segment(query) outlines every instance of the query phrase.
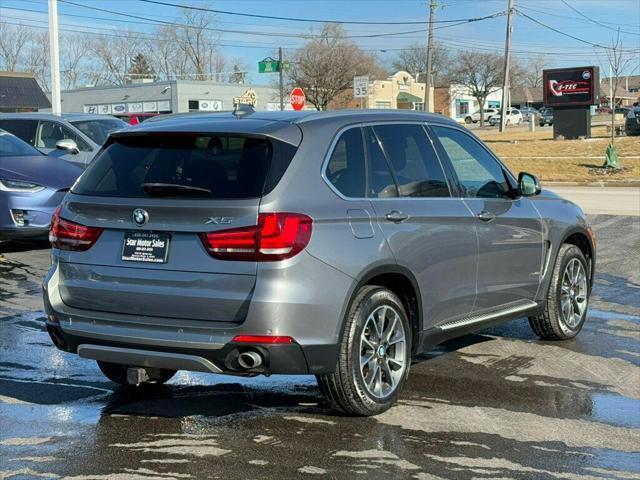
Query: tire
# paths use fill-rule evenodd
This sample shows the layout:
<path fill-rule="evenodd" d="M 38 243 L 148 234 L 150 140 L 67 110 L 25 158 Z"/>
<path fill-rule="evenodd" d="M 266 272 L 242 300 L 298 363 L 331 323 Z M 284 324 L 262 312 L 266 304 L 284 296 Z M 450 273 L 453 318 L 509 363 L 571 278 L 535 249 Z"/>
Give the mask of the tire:
<path fill-rule="evenodd" d="M 120 385 L 129 386 L 127 379 L 127 371 L 128 365 L 99 361 L 97 361 L 98 366 L 102 373 L 110 380 L 115 383 Z M 177 372 L 176 370 L 162 369 L 147 369 L 148 372 L 151 378 L 147 383 L 163 384 L 172 378 Z"/>
<path fill-rule="evenodd" d="M 464 118 L 466 119 L 464 120 L 466 124 L 470 124 L 473 123 L 472 117 L 468 116 Z"/>
<path fill-rule="evenodd" d="M 587 262 L 582 252 L 577 246 L 569 244 L 562 244 L 554 268 L 547 296 L 547 302 L 544 312 L 540 315 L 528 318 L 530 325 L 535 334 L 543 340 L 566 340 L 575 337 L 581 330 L 587 315 L 590 287 L 590 277 Z M 577 271 L 581 271 L 584 278 L 574 285 L 571 278 Z"/>
<path fill-rule="evenodd" d="M 388 289 L 377 286 L 364 286 L 357 293 L 345 317 L 336 371 L 331 374 L 317 376 L 318 383 L 329 404 L 335 409 L 351 415 L 360 416 L 370 416 L 379 414 L 389 409 L 396 402 L 408 376 L 411 358 L 411 328 L 404 308 L 398 297 Z M 380 324 L 384 335 L 388 333 L 393 343 L 378 334 Z M 370 358 L 361 366 L 362 358 Z M 378 341 L 379 337 L 383 338 L 382 347 Z"/>

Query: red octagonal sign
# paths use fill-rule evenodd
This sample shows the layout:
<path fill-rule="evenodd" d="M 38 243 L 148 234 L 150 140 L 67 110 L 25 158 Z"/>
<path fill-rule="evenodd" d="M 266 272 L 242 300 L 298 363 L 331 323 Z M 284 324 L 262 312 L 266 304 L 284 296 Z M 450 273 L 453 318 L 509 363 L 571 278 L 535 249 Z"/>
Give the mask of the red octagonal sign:
<path fill-rule="evenodd" d="M 304 92 L 301 88 L 298 87 L 293 89 L 290 95 L 290 102 L 294 110 L 298 111 L 303 109 L 305 105 L 306 99 Z"/>

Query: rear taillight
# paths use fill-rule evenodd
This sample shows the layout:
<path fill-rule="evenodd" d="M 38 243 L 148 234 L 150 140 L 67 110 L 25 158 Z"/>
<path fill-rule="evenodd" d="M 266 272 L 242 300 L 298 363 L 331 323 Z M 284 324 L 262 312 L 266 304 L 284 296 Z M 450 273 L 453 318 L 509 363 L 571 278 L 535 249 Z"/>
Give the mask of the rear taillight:
<path fill-rule="evenodd" d="M 53 215 L 49 235 L 49 240 L 54 248 L 72 251 L 85 251 L 92 247 L 102 232 L 102 228 L 84 226 L 61 218 L 60 215 L 61 208 L 58 206 Z"/>
<path fill-rule="evenodd" d="M 312 230 L 312 219 L 307 215 L 295 213 L 263 213 L 258 215 L 258 225 L 201 234 L 201 239 L 208 253 L 215 258 L 223 260 L 272 261 L 287 259 L 293 257 L 305 248 L 310 241 Z"/>

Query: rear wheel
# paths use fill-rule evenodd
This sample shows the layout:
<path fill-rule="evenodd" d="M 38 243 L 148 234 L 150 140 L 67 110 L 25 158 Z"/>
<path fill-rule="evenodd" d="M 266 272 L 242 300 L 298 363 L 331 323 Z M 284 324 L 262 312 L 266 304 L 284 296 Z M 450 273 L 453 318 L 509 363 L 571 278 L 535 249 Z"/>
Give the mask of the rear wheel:
<path fill-rule="evenodd" d="M 129 385 L 127 379 L 127 369 L 131 366 L 122 364 L 99 361 L 97 361 L 98 366 L 103 374 L 111 381 L 120 385 Z M 163 384 L 172 378 L 177 372 L 176 370 L 151 368 L 147 368 L 147 373 L 150 377 L 148 383 Z"/>
<path fill-rule="evenodd" d="M 535 317 L 529 317 L 529 322 L 536 335 L 545 340 L 565 340 L 575 337 L 581 329 L 586 319 L 590 289 L 588 268 L 586 260 L 582 252 L 576 245 L 564 244 L 560 249 L 552 277 L 548 293 L 547 304 L 543 313 Z"/>
<path fill-rule="evenodd" d="M 320 388 L 332 407 L 352 415 L 370 416 L 384 412 L 396 402 L 409 373 L 411 349 L 411 330 L 405 310 L 401 302 L 393 292 L 382 287 L 372 286 L 364 286 L 356 295 L 345 320 L 337 367 L 335 373 L 317 376 Z"/>
<path fill-rule="evenodd" d="M 465 118 L 465 123 L 467 124 L 471 124 L 472 122 L 472 117 L 468 116 L 466 117 Z"/>

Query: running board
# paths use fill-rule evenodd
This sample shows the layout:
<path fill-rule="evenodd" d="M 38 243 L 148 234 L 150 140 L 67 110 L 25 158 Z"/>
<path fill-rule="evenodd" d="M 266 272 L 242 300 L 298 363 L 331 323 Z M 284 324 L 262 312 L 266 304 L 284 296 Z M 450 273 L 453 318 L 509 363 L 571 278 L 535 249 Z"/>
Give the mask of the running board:
<path fill-rule="evenodd" d="M 448 331 L 467 326 L 491 321 L 501 317 L 523 312 L 537 307 L 538 303 L 528 300 L 514 302 L 507 306 L 502 306 L 499 310 L 495 310 L 491 312 L 487 312 L 462 318 L 461 319 L 448 322 L 436 327 L 439 331 Z"/>

